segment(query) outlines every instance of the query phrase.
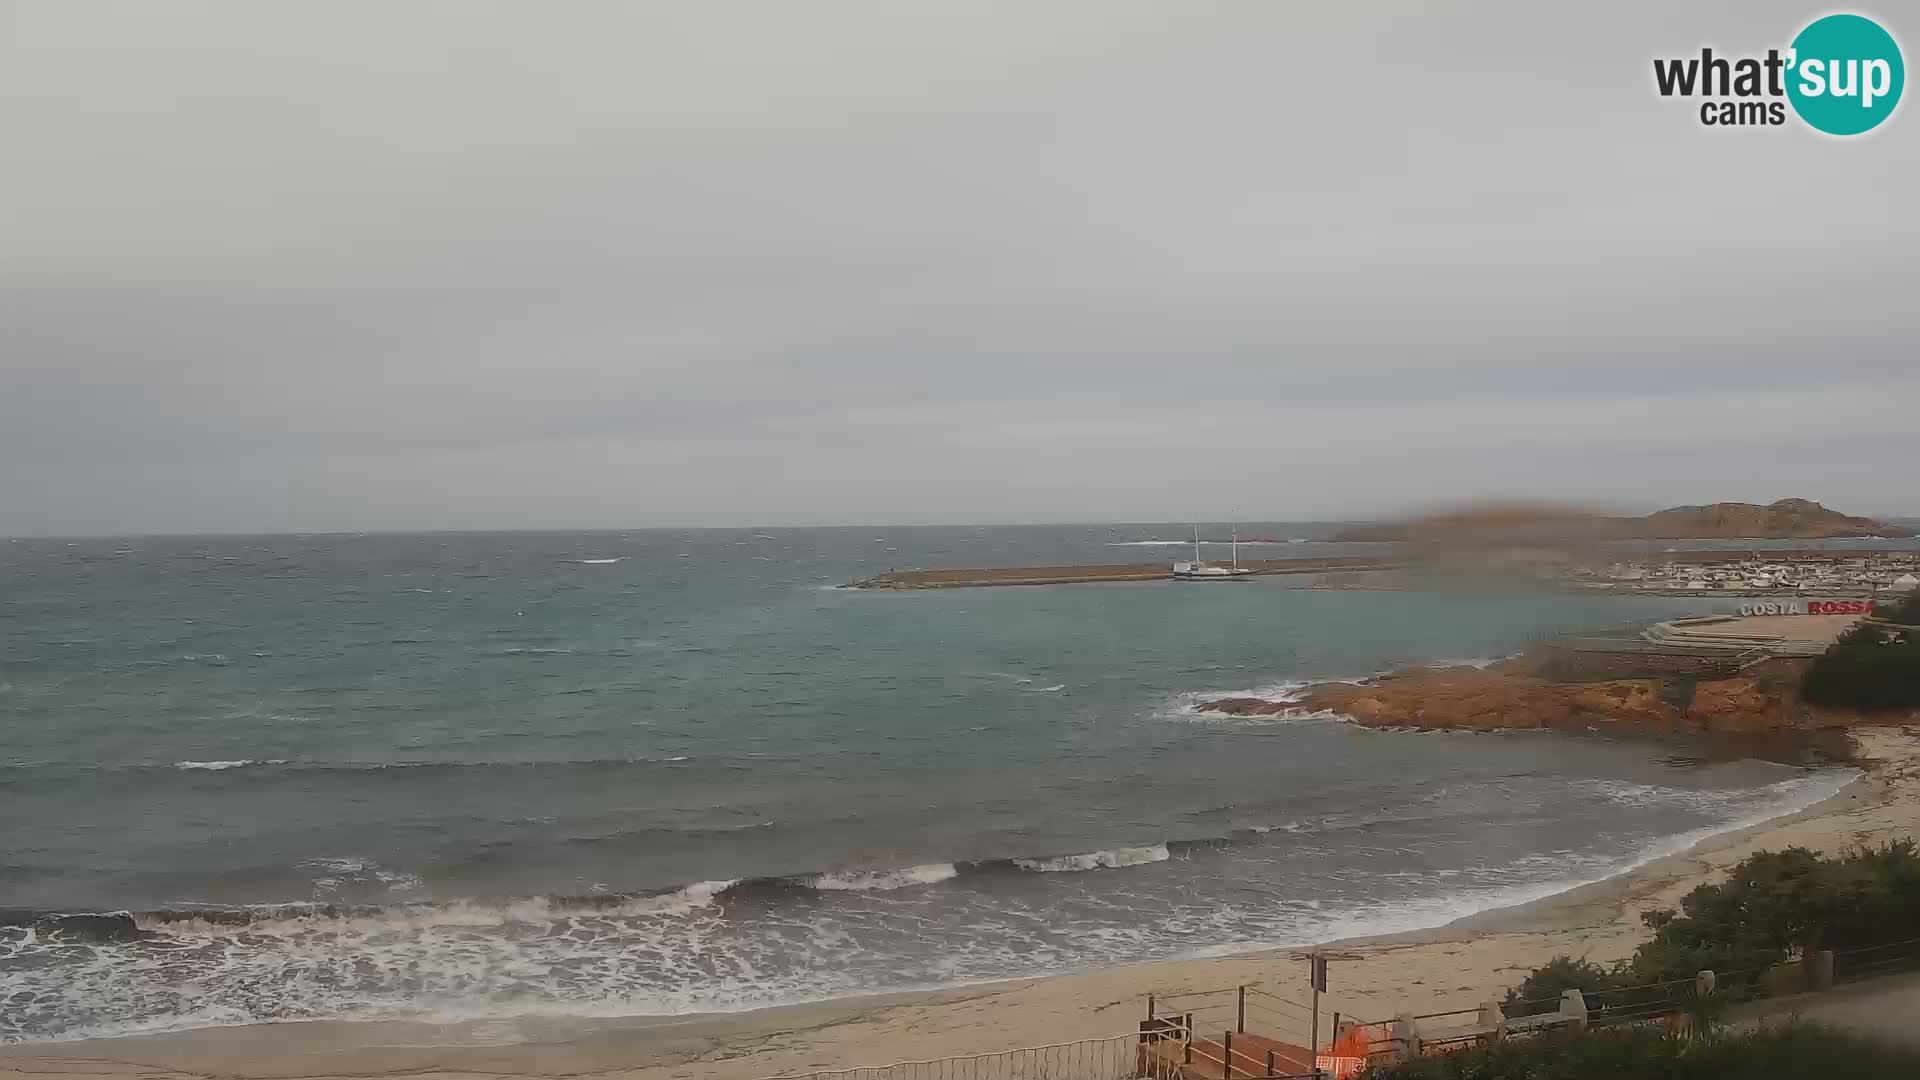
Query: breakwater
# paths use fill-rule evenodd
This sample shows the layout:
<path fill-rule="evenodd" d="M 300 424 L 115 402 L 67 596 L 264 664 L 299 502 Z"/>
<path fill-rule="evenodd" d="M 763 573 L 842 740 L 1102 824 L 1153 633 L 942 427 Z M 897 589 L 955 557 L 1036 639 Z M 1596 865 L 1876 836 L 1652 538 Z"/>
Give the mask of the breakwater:
<path fill-rule="evenodd" d="M 1046 566 L 895 570 L 846 583 L 846 587 L 864 589 L 920 589 L 1160 580 L 1173 579 L 1170 561 L 1144 563 L 1096 564 Z M 1239 565 L 1259 575 L 1323 573 L 1327 572 L 1400 569 L 1407 564 L 1403 558 L 1375 556 L 1343 556 L 1337 557 L 1255 560 L 1241 559 Z"/>

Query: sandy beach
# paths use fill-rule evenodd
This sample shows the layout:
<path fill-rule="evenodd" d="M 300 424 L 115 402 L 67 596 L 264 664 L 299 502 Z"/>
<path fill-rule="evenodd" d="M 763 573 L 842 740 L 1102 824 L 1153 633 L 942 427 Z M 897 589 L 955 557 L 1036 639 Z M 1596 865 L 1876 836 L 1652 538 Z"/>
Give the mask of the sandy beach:
<path fill-rule="evenodd" d="M 927 992 L 848 999 L 729 1015 L 672 1018 L 531 1018 L 456 1024 L 308 1022 L 207 1029 L 104 1040 L 14 1045 L 0 1049 L 0 1077 L 142 1077 L 151 1080 L 214 1077 L 491 1077 L 556 1075 L 649 1078 L 755 1078 L 811 1069 L 880 1064 L 1120 1035 L 1133 1030 L 1149 993 L 1167 996 L 1245 984 L 1303 1000 L 1306 966 L 1293 949 L 1209 959 L 1173 961 Z M 1627 956 L 1644 937 L 1640 913 L 1668 905 L 1754 851 L 1798 845 L 1824 852 L 1920 833 L 1920 731 L 1874 728 L 1855 733 L 1868 770 L 1836 796 L 1799 813 L 1714 837 L 1626 874 L 1521 906 L 1482 913 L 1433 930 L 1339 943 L 1350 959 L 1335 961 L 1323 1010 L 1367 1019 L 1468 1007 L 1502 992 L 1533 966 L 1562 953 L 1608 962 Z"/>

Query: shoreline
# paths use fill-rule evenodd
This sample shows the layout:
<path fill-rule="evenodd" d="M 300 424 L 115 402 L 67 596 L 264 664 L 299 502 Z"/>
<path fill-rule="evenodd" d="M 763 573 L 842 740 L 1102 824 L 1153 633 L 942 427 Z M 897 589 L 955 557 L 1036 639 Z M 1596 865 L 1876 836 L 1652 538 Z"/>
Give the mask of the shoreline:
<path fill-rule="evenodd" d="M 1161 960 L 1088 971 L 829 1000 L 743 1012 L 665 1017 L 527 1017 L 446 1023 L 330 1020 L 214 1027 L 101 1039 L 16 1044 L 0 1048 L 0 1076 L 198 1078 L 214 1074 L 289 1078 L 394 1074 L 457 1077 L 593 1073 L 638 1078 L 755 1078 L 790 1072 L 985 1052 L 1128 1033 L 1145 1007 L 1145 996 L 1261 984 L 1288 993 L 1305 984 L 1298 946 L 1206 958 Z M 1469 1007 L 1519 981 L 1527 970 L 1563 953 L 1608 963 L 1626 956 L 1645 936 L 1639 913 L 1675 904 L 1686 892 L 1754 851 L 1798 845 L 1825 852 L 1920 832 L 1920 730 L 1864 728 L 1854 732 L 1866 769 L 1836 793 L 1799 811 L 1721 832 L 1612 876 L 1522 903 L 1466 915 L 1437 927 L 1327 942 L 1358 958 L 1334 963 L 1326 1008 L 1375 1021 L 1398 1013 Z"/>

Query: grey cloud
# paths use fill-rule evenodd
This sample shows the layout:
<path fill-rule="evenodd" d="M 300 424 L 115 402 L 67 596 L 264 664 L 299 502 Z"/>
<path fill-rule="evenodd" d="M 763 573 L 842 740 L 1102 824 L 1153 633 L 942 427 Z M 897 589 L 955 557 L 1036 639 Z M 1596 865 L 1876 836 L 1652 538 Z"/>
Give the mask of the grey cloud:
<path fill-rule="evenodd" d="M 1386 510 L 1434 494 L 1550 494 L 1647 504 L 1804 493 L 1859 512 L 1914 512 L 1895 462 L 1920 458 L 1920 433 L 1895 406 L 1915 391 L 1914 118 L 1848 144 L 1793 129 L 1713 133 L 1650 88 L 1651 56 L 1775 45 L 1813 13 L 1790 4 L 1379 6 L 1100 4 L 337 4 L 299 10 L 215 2 L 99 13 L 48 2 L 0 16 L 0 532 L 551 526 L 782 522 L 1342 516 Z"/>

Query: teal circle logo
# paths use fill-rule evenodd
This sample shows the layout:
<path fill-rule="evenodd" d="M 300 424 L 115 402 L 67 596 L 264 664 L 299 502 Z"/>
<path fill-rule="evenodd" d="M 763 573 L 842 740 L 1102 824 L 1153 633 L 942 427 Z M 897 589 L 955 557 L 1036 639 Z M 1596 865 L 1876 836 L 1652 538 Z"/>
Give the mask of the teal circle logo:
<path fill-rule="evenodd" d="M 1810 126 L 1829 135 L 1846 136 L 1861 134 L 1879 125 L 1896 109 L 1904 86 L 1904 61 L 1894 37 L 1873 20 L 1854 14 L 1833 14 L 1818 19 L 1803 28 L 1791 43 L 1787 95 L 1795 112 Z"/>

